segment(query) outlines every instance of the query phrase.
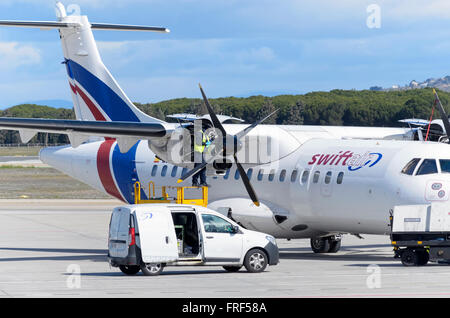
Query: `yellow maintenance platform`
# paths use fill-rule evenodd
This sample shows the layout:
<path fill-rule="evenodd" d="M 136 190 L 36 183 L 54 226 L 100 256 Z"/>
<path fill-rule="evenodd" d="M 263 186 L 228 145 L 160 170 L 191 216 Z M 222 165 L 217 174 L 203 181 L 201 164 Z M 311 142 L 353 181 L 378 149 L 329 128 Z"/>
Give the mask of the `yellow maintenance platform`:
<path fill-rule="evenodd" d="M 208 201 L 208 187 L 188 187 L 166 186 L 161 186 L 161 196 L 156 198 L 155 191 L 155 184 L 151 181 L 149 184 L 149 195 L 152 196 L 148 199 L 142 199 L 141 196 L 142 187 L 140 182 L 136 182 L 134 185 L 135 204 L 154 203 L 167 203 L 199 205 L 200 206 L 207 207 Z M 202 197 L 198 199 L 194 199 L 186 198 L 185 193 L 185 189 L 201 189 L 202 193 Z M 167 191 L 170 189 L 176 189 L 176 197 L 170 197 Z"/>

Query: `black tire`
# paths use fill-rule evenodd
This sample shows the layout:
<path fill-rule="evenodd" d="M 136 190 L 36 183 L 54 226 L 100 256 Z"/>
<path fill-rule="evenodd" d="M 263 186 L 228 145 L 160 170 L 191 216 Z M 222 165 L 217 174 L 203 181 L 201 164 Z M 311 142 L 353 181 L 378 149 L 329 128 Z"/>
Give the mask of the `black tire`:
<path fill-rule="evenodd" d="M 314 253 L 328 253 L 330 250 L 330 240 L 326 238 L 311 238 L 310 242 L 311 244 L 311 249 L 312 249 Z"/>
<path fill-rule="evenodd" d="M 331 240 L 330 244 L 330 248 L 328 252 L 329 253 L 336 253 L 340 250 L 341 246 L 341 240 Z"/>
<path fill-rule="evenodd" d="M 120 265 L 119 268 L 124 274 L 129 275 L 135 275 L 141 270 L 139 265 Z"/>
<path fill-rule="evenodd" d="M 242 266 L 223 266 L 224 269 L 228 272 L 238 272 L 240 270 Z"/>
<path fill-rule="evenodd" d="M 414 250 L 409 248 L 402 252 L 401 259 L 403 265 L 406 266 L 418 266 L 419 264 L 419 254 Z"/>
<path fill-rule="evenodd" d="M 250 250 L 246 255 L 244 259 L 244 265 L 248 272 L 254 273 L 258 273 L 263 272 L 266 268 L 268 264 L 268 257 L 267 255 L 263 250 L 259 248 L 255 248 L 255 249 Z"/>
<path fill-rule="evenodd" d="M 417 251 L 419 257 L 418 262 L 418 266 L 424 266 L 428 263 L 429 259 L 429 255 L 428 251 L 424 249 L 425 250 Z"/>
<path fill-rule="evenodd" d="M 141 263 L 140 268 L 142 272 L 145 276 L 156 276 L 160 274 L 163 270 L 164 268 L 164 264 L 160 263 Z"/>

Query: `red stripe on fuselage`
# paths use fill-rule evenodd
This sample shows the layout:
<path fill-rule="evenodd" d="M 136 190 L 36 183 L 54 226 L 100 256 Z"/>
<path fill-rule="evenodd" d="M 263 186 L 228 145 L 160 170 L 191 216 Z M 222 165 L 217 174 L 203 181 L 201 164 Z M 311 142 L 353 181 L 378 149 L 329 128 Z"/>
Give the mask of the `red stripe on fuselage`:
<path fill-rule="evenodd" d="M 110 155 L 111 149 L 116 140 L 106 140 L 100 145 L 97 156 L 97 167 L 99 175 L 100 180 L 106 192 L 122 201 L 125 201 L 115 184 L 111 171 L 110 160 Z"/>
<path fill-rule="evenodd" d="M 103 115 L 85 93 L 77 86 L 70 83 L 69 84 L 74 94 L 78 94 L 83 100 L 93 115 L 96 121 L 106 121 L 105 117 Z"/>

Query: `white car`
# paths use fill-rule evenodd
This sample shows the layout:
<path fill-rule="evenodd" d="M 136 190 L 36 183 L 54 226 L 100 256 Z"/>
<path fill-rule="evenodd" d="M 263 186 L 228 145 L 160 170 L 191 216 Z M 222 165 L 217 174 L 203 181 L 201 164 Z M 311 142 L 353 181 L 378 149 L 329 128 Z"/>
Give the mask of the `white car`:
<path fill-rule="evenodd" d="M 172 265 L 207 265 L 222 266 L 225 270 L 233 272 L 239 270 L 243 265 L 250 272 L 263 272 L 268 265 L 276 265 L 279 261 L 279 253 L 274 237 L 266 234 L 245 229 L 223 215 L 210 209 L 198 206 L 171 204 L 141 204 L 123 206 L 115 208 L 112 213 L 109 229 L 108 260 L 113 267 L 119 267 L 122 272 L 129 275 L 137 274 L 141 269 L 144 275 L 159 275 L 165 266 Z"/>

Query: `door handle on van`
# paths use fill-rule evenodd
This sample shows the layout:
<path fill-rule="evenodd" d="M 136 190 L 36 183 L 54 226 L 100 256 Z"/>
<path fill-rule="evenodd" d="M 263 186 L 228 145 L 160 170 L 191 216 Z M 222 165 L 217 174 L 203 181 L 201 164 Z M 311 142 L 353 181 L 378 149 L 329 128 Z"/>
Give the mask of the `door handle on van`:
<path fill-rule="evenodd" d="M 213 236 L 206 236 L 207 239 L 213 239 L 215 237 Z"/>
<path fill-rule="evenodd" d="M 170 237 L 166 236 L 166 244 L 169 244 L 169 238 Z"/>

